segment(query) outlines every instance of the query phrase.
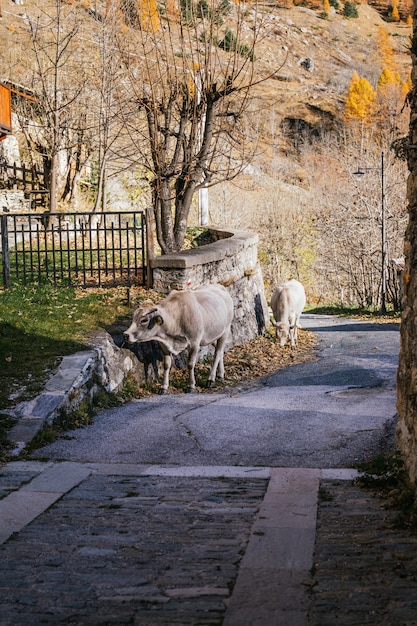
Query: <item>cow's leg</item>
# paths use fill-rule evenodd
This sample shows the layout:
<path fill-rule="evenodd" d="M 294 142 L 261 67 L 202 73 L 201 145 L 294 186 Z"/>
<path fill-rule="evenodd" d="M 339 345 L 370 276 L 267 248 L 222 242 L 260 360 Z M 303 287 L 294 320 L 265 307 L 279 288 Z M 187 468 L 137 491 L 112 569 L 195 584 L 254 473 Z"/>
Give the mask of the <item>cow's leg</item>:
<path fill-rule="evenodd" d="M 295 316 L 293 328 L 293 338 L 294 344 L 292 345 L 296 345 L 298 341 L 298 329 L 301 328 L 299 320 L 301 315 L 297 314 Z"/>
<path fill-rule="evenodd" d="M 188 368 L 188 372 L 189 380 L 188 387 L 186 391 L 187 393 L 191 393 L 195 391 L 195 366 L 197 359 L 199 347 L 199 343 L 195 345 L 190 345 L 189 351 Z"/>
<path fill-rule="evenodd" d="M 172 354 L 168 353 L 163 355 L 163 379 L 161 387 L 159 391 L 159 394 L 163 394 L 167 393 L 169 385 L 169 376 L 172 360 L 171 355 Z"/>
<path fill-rule="evenodd" d="M 278 335 L 280 343 L 280 347 L 284 347 L 290 337 L 291 340 L 291 330 L 288 323 L 282 322 L 280 322 L 279 325 L 278 331 Z"/>
<path fill-rule="evenodd" d="M 217 367 L 219 370 L 219 378 L 222 379 L 224 378 L 224 350 L 228 334 L 229 333 L 225 333 L 217 340 L 216 344 L 213 362 L 208 379 L 207 384 L 208 388 L 212 387 L 216 378 Z"/>

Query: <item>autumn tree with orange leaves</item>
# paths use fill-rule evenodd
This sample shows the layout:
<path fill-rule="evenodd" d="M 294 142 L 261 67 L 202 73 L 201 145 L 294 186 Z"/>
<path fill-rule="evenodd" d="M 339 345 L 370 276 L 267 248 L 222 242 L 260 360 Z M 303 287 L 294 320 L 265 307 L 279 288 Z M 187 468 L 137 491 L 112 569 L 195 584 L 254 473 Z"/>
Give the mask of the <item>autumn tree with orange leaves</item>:
<path fill-rule="evenodd" d="M 366 122 L 375 110 L 377 93 L 370 83 L 365 78 L 361 77 L 354 71 L 350 84 L 345 105 L 345 114 L 347 120 L 357 120 L 361 122 Z"/>

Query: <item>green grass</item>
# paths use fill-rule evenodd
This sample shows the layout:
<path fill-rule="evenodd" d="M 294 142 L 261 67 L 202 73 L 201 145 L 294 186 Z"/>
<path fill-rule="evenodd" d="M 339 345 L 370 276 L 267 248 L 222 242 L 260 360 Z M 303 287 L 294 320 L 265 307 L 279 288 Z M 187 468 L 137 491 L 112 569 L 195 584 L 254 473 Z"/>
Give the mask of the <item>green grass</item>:
<path fill-rule="evenodd" d="M 88 336 L 100 328 L 110 329 L 122 319 L 130 318 L 133 306 L 129 301 L 131 292 L 136 294 L 136 290 L 123 288 L 86 290 L 71 288 L 54 287 L 49 285 L 34 285 L 17 287 L 0 292 L 0 462 L 10 447 L 6 434 L 15 421 L 4 411 L 23 401 L 30 400 L 43 390 L 46 382 L 53 373 L 63 357 L 81 350 L 89 349 Z M 71 425 L 77 424 L 77 416 L 71 416 Z M 51 436 L 56 437 L 55 431 Z"/>
<path fill-rule="evenodd" d="M 85 290 L 47 286 L 28 286 L 5 290 L 0 293 L 0 411 L 35 396 L 43 386 L 63 356 L 88 348 L 86 339 L 91 332 L 101 327 L 106 327 L 129 312 L 125 288 L 94 290 Z"/>

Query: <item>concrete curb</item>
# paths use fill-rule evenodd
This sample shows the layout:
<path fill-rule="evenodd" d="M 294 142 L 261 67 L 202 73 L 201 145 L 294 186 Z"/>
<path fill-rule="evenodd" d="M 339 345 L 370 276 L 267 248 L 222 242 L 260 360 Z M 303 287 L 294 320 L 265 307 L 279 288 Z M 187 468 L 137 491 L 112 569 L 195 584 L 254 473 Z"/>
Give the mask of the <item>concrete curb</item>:
<path fill-rule="evenodd" d="M 99 348 L 63 357 L 56 373 L 50 378 L 45 387 L 45 391 L 29 402 L 24 402 L 20 404 L 10 413 L 19 420 L 11 429 L 7 438 L 15 445 L 10 456 L 18 456 L 24 448 L 44 426 L 52 423 L 62 409 L 71 409 L 71 400 L 77 406 L 90 393 L 88 389 L 88 381 L 93 377 L 98 365 Z"/>

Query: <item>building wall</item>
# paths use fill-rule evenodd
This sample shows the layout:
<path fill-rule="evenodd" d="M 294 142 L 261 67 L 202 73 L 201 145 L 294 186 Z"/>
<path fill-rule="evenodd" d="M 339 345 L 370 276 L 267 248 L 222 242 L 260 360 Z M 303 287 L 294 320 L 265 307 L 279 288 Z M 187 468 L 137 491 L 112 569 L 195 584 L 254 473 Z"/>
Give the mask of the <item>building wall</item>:
<path fill-rule="evenodd" d="M 415 9 L 412 43 L 411 47 L 412 61 L 412 75 L 413 87 L 410 96 L 410 126 L 408 156 L 409 175 L 407 192 L 409 219 L 406 233 L 405 250 L 404 289 L 400 353 L 398 373 L 397 377 L 398 401 L 397 405 L 399 418 L 397 432 L 397 446 L 401 453 L 406 465 L 411 482 L 417 490 L 417 17 Z"/>

